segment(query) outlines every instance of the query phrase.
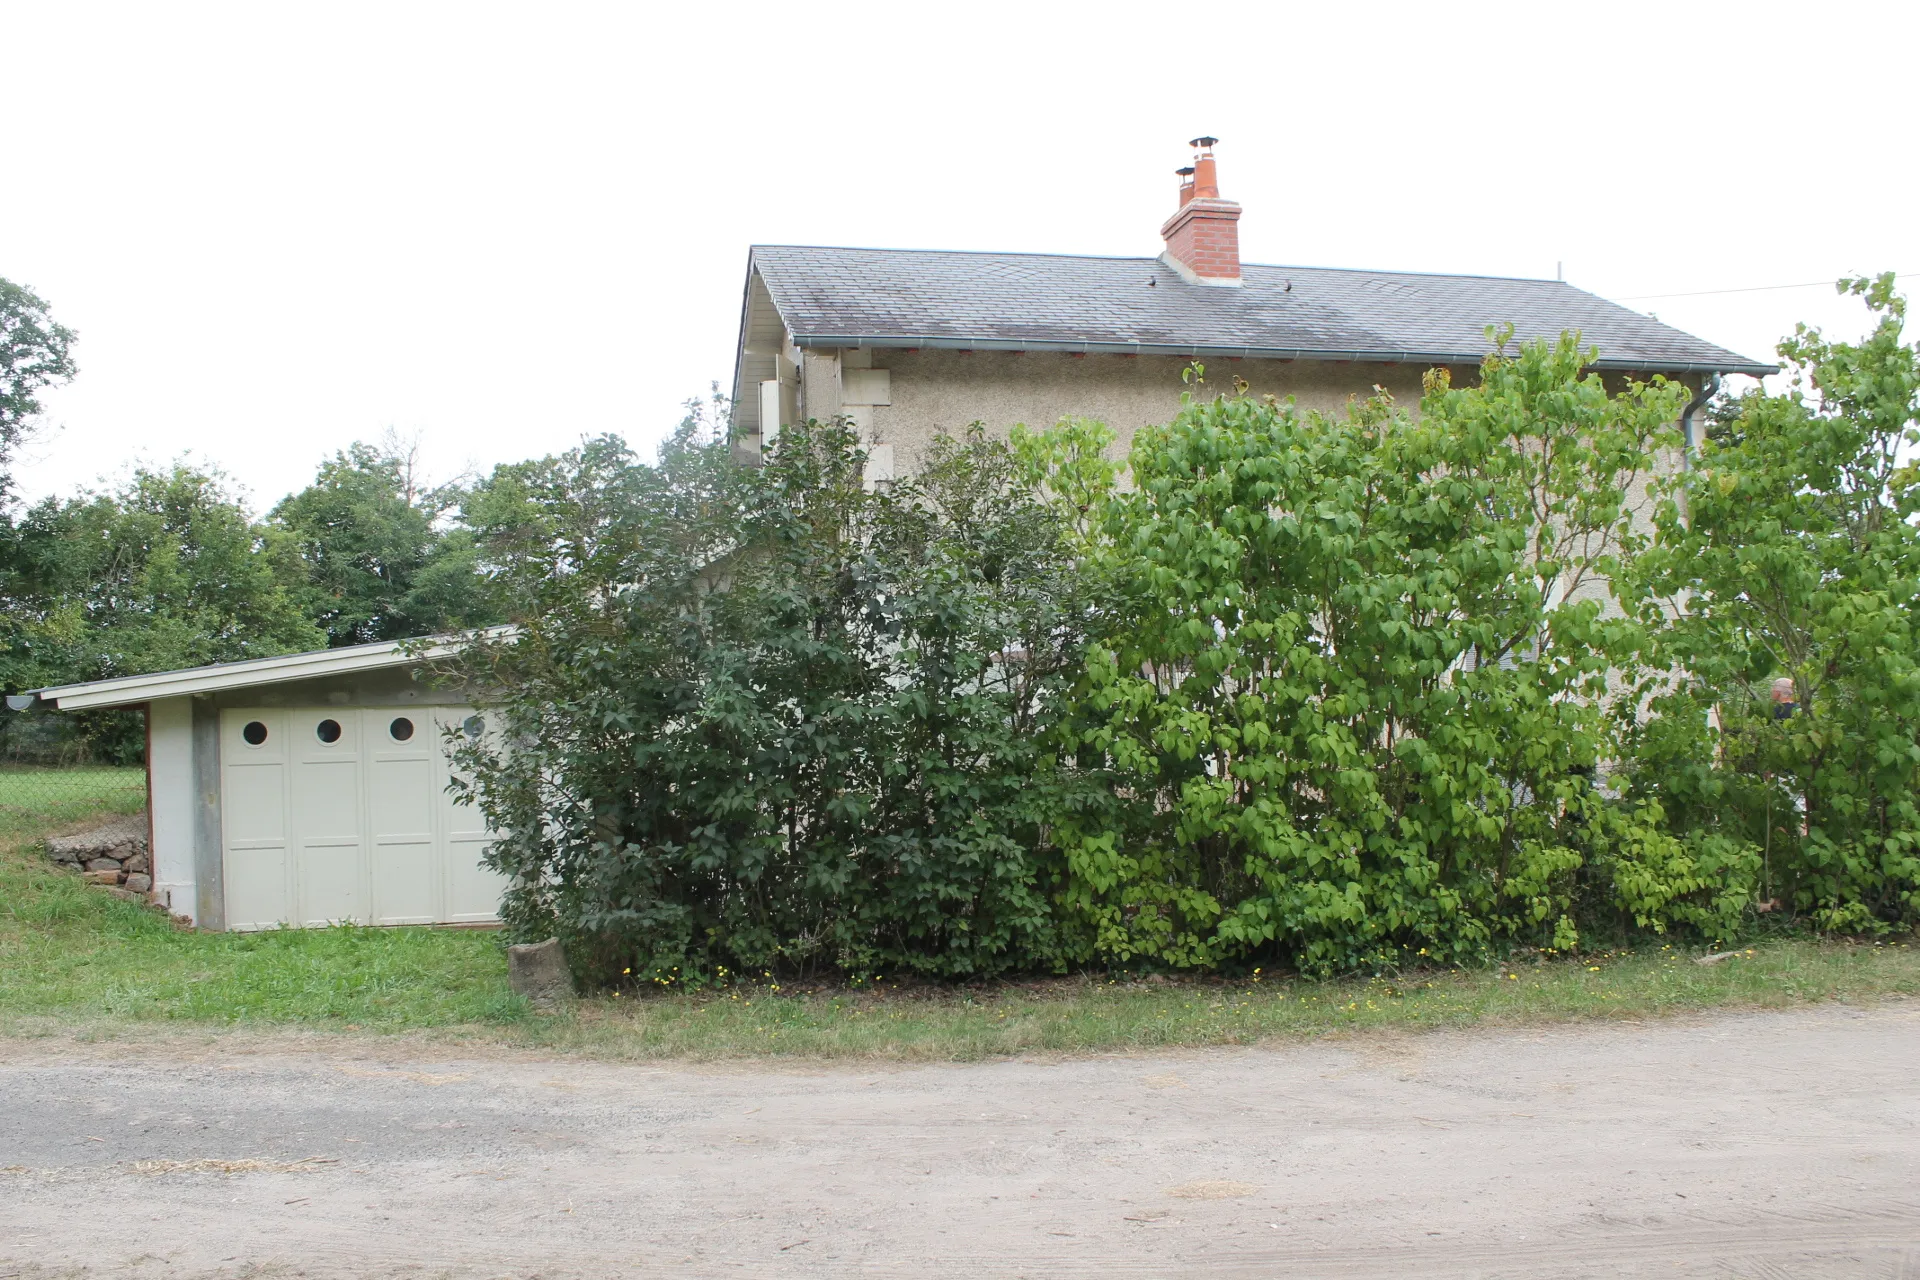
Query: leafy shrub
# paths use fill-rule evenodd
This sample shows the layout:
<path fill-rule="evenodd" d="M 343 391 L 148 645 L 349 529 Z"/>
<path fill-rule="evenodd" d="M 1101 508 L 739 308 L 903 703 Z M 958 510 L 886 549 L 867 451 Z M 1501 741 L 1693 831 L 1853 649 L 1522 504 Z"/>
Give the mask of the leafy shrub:
<path fill-rule="evenodd" d="M 1463 961 L 1515 940 L 1570 944 L 1574 876 L 1586 860 L 1595 768 L 1610 758 L 1609 677 L 1633 664 L 1639 629 L 1605 606 L 1605 579 L 1641 539 L 1631 511 L 1685 397 L 1681 387 L 1635 384 L 1616 396 L 1584 368 L 1594 354 L 1569 341 L 1489 357 L 1478 386 L 1456 390 L 1434 375 L 1417 419 L 1381 395 L 1338 416 L 1244 395 L 1192 398 L 1171 426 L 1141 432 L 1131 454 L 1134 489 L 1110 495 L 1104 531 L 1118 603 L 1094 637 L 1064 742 L 1078 766 L 1108 779 L 1105 802 L 1062 817 L 1058 837 L 1068 859 L 1067 913 L 1093 931 L 1103 956 L 1194 967 L 1274 954 L 1315 971 L 1394 963 L 1411 953 Z"/>
<path fill-rule="evenodd" d="M 1907 458 L 1920 437 L 1920 351 L 1901 341 L 1906 305 L 1886 276 L 1842 282 L 1882 318 L 1863 344 L 1835 343 L 1804 327 L 1780 348 L 1796 373 L 1786 394 L 1749 393 L 1732 404 L 1695 468 L 1664 484 L 1657 541 L 1635 574 L 1640 610 L 1653 627 L 1664 667 L 1688 676 L 1649 687 L 1650 713 L 1635 727 L 1630 752 L 1636 793 L 1657 799 L 1681 839 L 1739 845 L 1754 865 L 1758 896 L 1837 931 L 1879 930 L 1920 920 L 1920 650 L 1920 476 Z M 1776 679 L 1791 682 L 1788 715 L 1769 695 Z"/>
<path fill-rule="evenodd" d="M 505 910 L 522 934 L 559 930 L 595 977 L 670 980 L 749 969 L 911 970 L 952 977 L 1064 962 L 1049 896 L 1059 868 L 1045 854 L 1039 828 L 1055 792 L 1042 753 L 1057 692 L 1078 655 L 1073 574 L 1054 514 L 1025 488 L 1008 446 L 975 434 L 939 445 L 915 480 L 877 488 L 863 484 L 864 453 L 844 423 L 788 428 L 761 469 L 730 464 L 724 442 L 689 425 L 653 468 L 636 463 L 616 441 L 597 441 L 493 484 L 484 533 L 522 629 L 512 638 L 478 643 L 466 657 L 473 677 L 504 691 L 502 738 L 463 748 L 474 795 L 502 836 L 492 857 L 515 881 Z"/>
<path fill-rule="evenodd" d="M 1749 843 L 1724 835 L 1696 830 L 1674 835 L 1656 801 L 1631 805 L 1589 804 L 1588 840 L 1584 851 L 1600 907 L 1620 911 L 1635 928 L 1662 934 L 1681 928 L 1714 942 L 1735 937 L 1744 926 L 1758 879 L 1760 859 Z"/>

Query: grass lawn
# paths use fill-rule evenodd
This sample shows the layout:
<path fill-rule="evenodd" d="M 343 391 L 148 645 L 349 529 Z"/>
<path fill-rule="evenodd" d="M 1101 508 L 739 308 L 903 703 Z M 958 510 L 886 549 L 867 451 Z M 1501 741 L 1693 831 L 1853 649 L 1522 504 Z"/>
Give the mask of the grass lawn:
<path fill-rule="evenodd" d="M 345 928 L 248 934 L 200 934 L 180 929 L 157 912 L 92 889 L 46 862 L 32 837 L 81 825 L 90 805 L 69 795 L 47 808 L 9 771 L 0 779 L 0 1034 L 117 1036 L 146 1028 L 242 1028 L 400 1033 L 610 1058 L 857 1058 L 945 1062 L 1034 1053 L 1086 1053 L 1252 1043 L 1336 1032 L 1523 1024 L 1592 1018 L 1632 1018 L 1720 1008 L 1774 1008 L 1827 1000 L 1867 1002 L 1920 995 L 1920 956 L 1905 938 L 1876 945 L 1773 940 L 1710 967 L 1693 962 L 1700 952 L 1669 945 L 1579 957 L 1533 958 L 1486 971 L 1433 971 L 1384 979 L 1320 982 L 1268 978 L 1163 982 L 1073 978 L 965 989 L 896 988 L 795 993 L 767 984 L 719 992 L 599 997 L 550 1015 L 536 1012 L 508 989 L 499 935 L 475 930 Z M 124 794 L 123 771 L 102 770 L 96 801 Z"/>
<path fill-rule="evenodd" d="M 82 828 L 106 813 L 136 811 L 145 801 L 136 770 L 67 771 L 57 782 L 22 770 L 0 772 L 0 923 L 0 1029 L 137 1021 L 274 1024 L 408 1028 L 502 1023 L 526 1017 L 524 1003 L 507 988 L 503 953 L 492 931 L 348 928 L 247 934 L 196 933 L 178 928 L 160 911 L 114 898 L 47 862 L 35 836 Z M 130 773 L 137 781 L 128 804 L 126 778 Z"/>

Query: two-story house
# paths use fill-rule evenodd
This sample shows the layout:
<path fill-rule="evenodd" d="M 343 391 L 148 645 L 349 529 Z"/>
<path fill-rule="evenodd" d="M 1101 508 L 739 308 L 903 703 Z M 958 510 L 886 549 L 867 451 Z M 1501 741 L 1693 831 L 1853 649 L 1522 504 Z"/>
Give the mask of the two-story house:
<path fill-rule="evenodd" d="M 1720 375 L 1774 370 L 1560 281 L 1243 264 L 1238 249 L 1239 204 L 1220 197 L 1212 138 L 1200 138 L 1193 165 L 1180 169 L 1179 205 L 1162 226 L 1163 253 L 1141 258 L 761 245 L 750 250 L 733 390 L 735 446 L 743 460 L 754 460 L 783 424 L 844 415 L 857 423 L 870 446 L 870 478 L 910 473 L 936 433 L 959 433 L 976 420 L 999 432 L 1018 422 L 1043 427 L 1068 414 L 1100 419 L 1116 430 L 1121 451 L 1141 425 L 1168 421 L 1179 410 L 1183 367 L 1198 359 L 1219 382 L 1238 376 L 1257 392 L 1294 396 L 1302 405 L 1334 409 L 1380 385 L 1405 402 L 1417 401 L 1424 372 L 1440 365 L 1470 375 L 1487 352 L 1486 327 L 1510 322 L 1521 340 L 1576 331 L 1599 350 L 1597 368 L 1643 377 L 1659 372 L 1694 387 L 1698 405 Z"/>

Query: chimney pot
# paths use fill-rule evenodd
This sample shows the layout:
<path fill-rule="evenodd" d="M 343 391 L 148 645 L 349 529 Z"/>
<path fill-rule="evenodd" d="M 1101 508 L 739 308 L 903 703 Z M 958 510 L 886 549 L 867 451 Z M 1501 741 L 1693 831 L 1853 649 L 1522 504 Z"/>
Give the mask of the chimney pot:
<path fill-rule="evenodd" d="M 1239 204 L 1220 198 L 1215 159 L 1211 150 L 1218 140 L 1207 135 L 1191 140 L 1190 145 L 1200 149 L 1192 165 L 1175 171 L 1182 177 L 1179 207 L 1160 229 L 1167 248 L 1161 258 L 1188 282 L 1210 285 L 1238 286 L 1241 282 L 1236 224 L 1241 212 Z"/>
<path fill-rule="evenodd" d="M 1209 154 L 1205 154 L 1196 160 L 1193 182 L 1195 196 L 1199 198 L 1219 199 L 1219 191 L 1215 159 Z"/>

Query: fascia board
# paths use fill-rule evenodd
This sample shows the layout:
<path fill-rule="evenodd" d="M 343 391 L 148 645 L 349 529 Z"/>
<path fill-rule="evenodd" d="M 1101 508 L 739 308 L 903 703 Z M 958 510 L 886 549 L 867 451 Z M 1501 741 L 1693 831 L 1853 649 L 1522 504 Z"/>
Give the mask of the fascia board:
<path fill-rule="evenodd" d="M 458 641 L 443 638 L 416 653 L 407 651 L 411 641 L 317 651 L 35 690 L 37 697 L 61 710 L 76 710 L 137 704 L 159 698 L 183 696 L 406 665 L 453 655 L 461 648 Z M 511 629 L 499 628 L 484 634 L 503 636 Z"/>
<path fill-rule="evenodd" d="M 737 428 L 740 408 L 745 402 L 745 365 L 751 318 L 754 280 L 758 274 L 758 268 L 750 249 L 745 280 L 743 287 L 739 329 L 736 347 L 736 360 L 729 428 Z"/>
<path fill-rule="evenodd" d="M 795 345 L 804 348 L 862 347 L 986 351 L 1054 351 L 1081 354 L 1149 355 L 1238 359 L 1478 366 L 1488 353 L 1371 350 L 1292 349 L 1131 342 L 965 338 L 946 336 L 795 334 Z M 1602 357 L 1591 368 L 1668 373 L 1740 373 L 1758 376 L 1778 372 L 1778 366 L 1744 362 L 1705 362 Z"/>

